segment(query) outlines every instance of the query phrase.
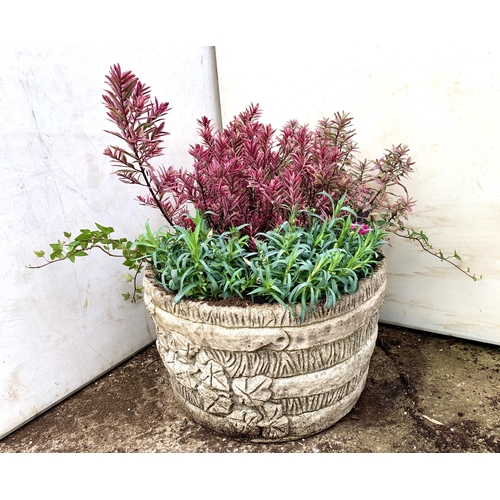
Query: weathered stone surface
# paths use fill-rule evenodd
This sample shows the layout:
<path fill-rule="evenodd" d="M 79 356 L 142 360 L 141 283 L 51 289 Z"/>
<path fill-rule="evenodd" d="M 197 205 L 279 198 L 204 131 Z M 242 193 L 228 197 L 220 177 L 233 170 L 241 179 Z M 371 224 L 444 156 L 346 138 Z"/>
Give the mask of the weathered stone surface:
<path fill-rule="evenodd" d="M 259 304 L 248 306 L 219 306 L 206 301 L 184 300 L 178 305 L 173 302 L 173 297 L 155 283 L 152 270 L 145 272 L 144 285 L 146 308 L 156 324 L 158 350 L 170 376 L 175 397 L 196 422 L 230 436 L 248 437 L 256 441 L 288 441 L 311 435 L 330 427 L 352 409 L 364 388 L 370 360 L 376 341 L 379 310 L 383 301 L 386 284 L 385 262 L 381 262 L 372 277 L 360 281 L 359 289 L 354 295 L 344 295 L 333 310 L 320 307 L 302 323 L 278 304 Z"/>

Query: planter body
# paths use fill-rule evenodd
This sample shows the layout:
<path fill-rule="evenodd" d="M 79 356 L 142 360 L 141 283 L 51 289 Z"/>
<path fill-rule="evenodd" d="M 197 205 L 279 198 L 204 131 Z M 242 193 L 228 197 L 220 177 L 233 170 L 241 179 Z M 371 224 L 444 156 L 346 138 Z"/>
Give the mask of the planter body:
<path fill-rule="evenodd" d="M 358 291 L 352 295 L 344 295 L 331 310 L 319 306 L 315 313 L 309 314 L 303 324 L 278 304 L 262 304 L 246 306 L 223 306 L 204 301 L 183 300 L 178 305 L 173 302 L 173 297 L 155 283 L 152 269 L 147 269 L 144 278 L 145 304 L 156 326 L 158 350 L 168 371 L 176 399 L 195 421 L 216 431 L 231 436 L 266 442 L 294 440 L 317 433 L 333 425 L 353 408 L 364 387 L 378 330 L 378 318 L 386 287 L 385 261 L 381 261 L 372 277 L 361 280 Z"/>

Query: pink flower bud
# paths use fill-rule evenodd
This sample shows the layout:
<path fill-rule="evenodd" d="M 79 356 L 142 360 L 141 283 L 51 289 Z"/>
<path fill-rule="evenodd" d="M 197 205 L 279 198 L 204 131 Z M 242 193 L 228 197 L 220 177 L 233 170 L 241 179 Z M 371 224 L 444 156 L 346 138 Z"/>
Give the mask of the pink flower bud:
<path fill-rule="evenodd" d="M 358 230 L 360 235 L 362 236 L 370 232 L 371 228 L 366 224 L 353 223 L 351 227 L 351 230 L 355 231 Z"/>

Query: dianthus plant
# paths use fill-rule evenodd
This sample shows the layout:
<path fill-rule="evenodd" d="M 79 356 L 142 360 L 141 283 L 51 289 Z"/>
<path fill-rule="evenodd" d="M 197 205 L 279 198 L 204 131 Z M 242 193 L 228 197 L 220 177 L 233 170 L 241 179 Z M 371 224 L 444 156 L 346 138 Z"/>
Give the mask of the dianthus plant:
<path fill-rule="evenodd" d="M 474 279 L 476 279 L 449 259 L 461 259 L 457 254 L 446 256 L 440 251 L 434 251 L 425 234 L 414 230 L 405 223 L 414 203 L 403 183 L 413 171 L 408 146 L 400 145 L 387 150 L 380 159 L 359 161 L 355 156 L 357 147 L 351 116 L 342 112 L 318 122 L 315 129 L 291 119 L 279 132 L 260 121 L 261 112 L 258 105 L 252 105 L 233 119 L 223 130 L 218 130 L 207 117 L 198 119 L 200 142 L 190 147 L 193 164 L 189 169 L 153 165 L 151 160 L 162 154 L 162 138 L 168 134 L 164 129 L 164 117 L 169 111 L 169 104 L 151 98 L 150 89 L 129 71 L 123 72 L 119 65 L 113 65 L 107 78 L 109 87 L 103 96 L 109 119 L 117 126 L 118 131 L 107 131 L 125 142 L 125 147 L 111 146 L 104 151 L 117 168 L 115 172 L 123 182 L 141 185 L 148 190 L 137 198 L 143 204 L 158 208 L 171 226 L 192 224 L 192 219 L 182 216 L 195 209 L 204 214 L 212 231 L 222 232 L 244 225 L 243 231 L 252 239 L 278 226 L 289 219 L 291 210 L 315 212 L 322 217 L 332 216 L 329 196 L 338 201 L 345 194 L 345 203 L 355 211 L 359 223 L 371 222 L 384 230 L 419 242 L 424 250 L 450 263 Z M 303 215 L 296 220 L 298 224 L 308 224 L 308 218 Z"/>

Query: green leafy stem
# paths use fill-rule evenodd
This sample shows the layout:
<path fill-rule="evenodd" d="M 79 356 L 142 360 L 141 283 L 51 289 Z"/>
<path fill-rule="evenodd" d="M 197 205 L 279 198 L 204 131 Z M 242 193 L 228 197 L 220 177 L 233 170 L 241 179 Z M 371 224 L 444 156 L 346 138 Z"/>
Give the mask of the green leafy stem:
<path fill-rule="evenodd" d="M 27 267 L 33 269 L 41 268 L 53 263 L 68 260 L 74 263 L 76 258 L 87 256 L 89 251 L 96 248 L 102 251 L 109 256 L 121 258 L 123 265 L 135 274 L 126 274 L 125 278 L 127 282 L 133 282 L 134 288 L 133 294 L 127 293 L 122 294 L 125 299 L 134 302 L 142 297 L 142 287 L 137 286 L 137 279 L 148 257 L 143 252 L 143 248 L 139 243 L 130 241 L 126 238 L 115 238 L 110 235 L 115 232 L 113 227 L 108 227 L 95 223 L 97 230 L 81 229 L 80 234 L 70 241 L 63 241 L 59 240 L 55 243 L 50 244 L 52 251 L 48 259 L 44 250 L 34 251 L 36 256 L 44 259 L 47 263 L 37 266 L 28 265 Z M 70 232 L 64 232 L 64 237 L 69 240 L 73 237 Z"/>
<path fill-rule="evenodd" d="M 422 231 L 416 231 L 412 228 L 401 225 L 394 232 L 397 236 L 414 241 L 418 242 L 424 251 L 450 264 L 466 275 L 474 281 L 482 280 L 482 274 L 478 277 L 474 274 L 471 273 L 470 268 L 464 269 L 451 259 L 462 261 L 462 259 L 455 249 L 453 255 L 444 255 L 441 249 L 435 250 L 433 246 L 429 243 L 429 237 Z"/>

